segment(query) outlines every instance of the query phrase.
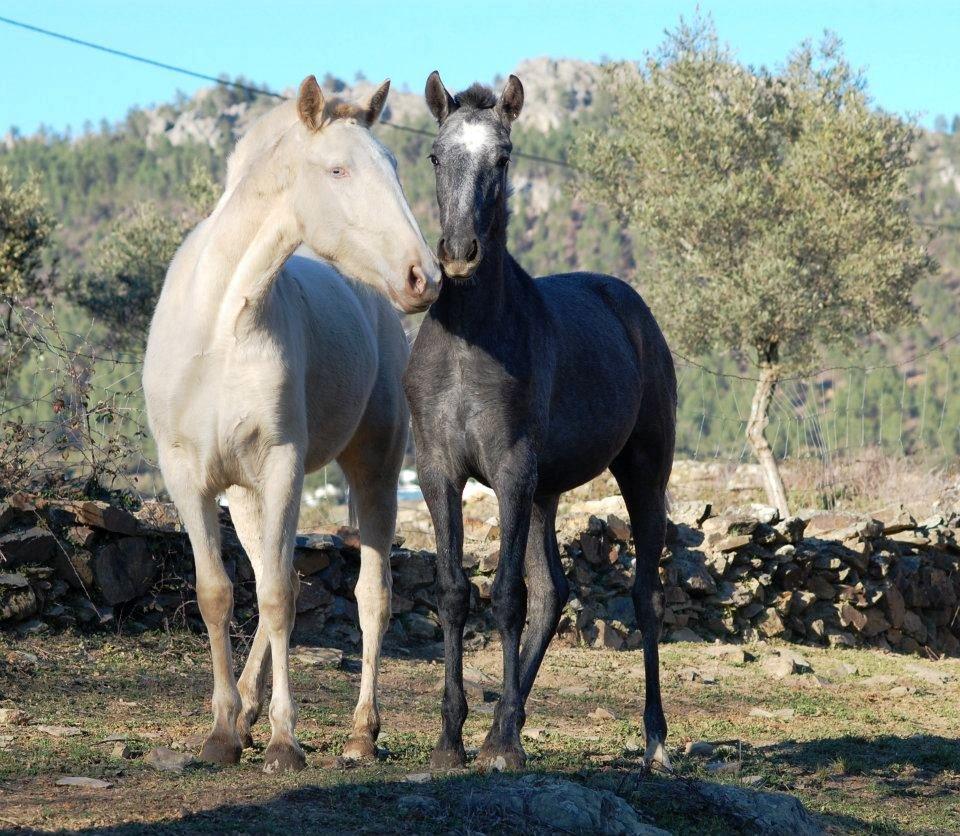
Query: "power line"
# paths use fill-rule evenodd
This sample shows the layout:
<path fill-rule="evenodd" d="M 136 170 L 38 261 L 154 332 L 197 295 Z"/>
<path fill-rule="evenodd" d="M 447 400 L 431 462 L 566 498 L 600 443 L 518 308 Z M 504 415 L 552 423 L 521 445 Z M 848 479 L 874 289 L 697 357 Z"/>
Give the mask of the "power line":
<path fill-rule="evenodd" d="M 283 94 L 224 78 L 211 75 L 146 57 L 36 26 L 20 21 L 0 16 L 0 23 L 117 57 L 198 79 L 237 89 L 255 95 L 263 95 L 285 101 L 291 98 Z M 565 161 L 514 150 L 513 156 L 519 157 L 564 168 L 573 169 L 572 165 Z M 380 124 L 402 131 L 432 138 L 436 135 L 427 130 L 382 119 Z"/>
<path fill-rule="evenodd" d="M 263 95 L 285 101 L 291 98 L 283 94 L 178 66 L 36 26 L 0 15 L 0 23 L 121 58 L 137 62 L 194 78 L 241 90 L 254 95 Z M 809 379 L 826 372 L 854 370 L 868 372 L 883 368 L 896 368 L 906 365 L 931 354 L 960 337 L 958 332 L 927 350 L 898 363 L 884 364 L 869 367 L 853 366 L 837 366 L 822 369 L 807 376 L 782 377 L 780 382 Z M 720 372 L 705 366 L 677 351 L 672 351 L 677 358 L 714 376 L 756 382 L 758 378 L 732 373 Z M 575 166 L 565 161 L 514 150 L 513 156 L 577 171 Z M 405 132 L 432 138 L 436 134 L 427 130 L 382 119 L 380 124 Z M 955 231 L 960 230 L 960 225 L 918 220 L 914 223 L 923 227 Z"/>

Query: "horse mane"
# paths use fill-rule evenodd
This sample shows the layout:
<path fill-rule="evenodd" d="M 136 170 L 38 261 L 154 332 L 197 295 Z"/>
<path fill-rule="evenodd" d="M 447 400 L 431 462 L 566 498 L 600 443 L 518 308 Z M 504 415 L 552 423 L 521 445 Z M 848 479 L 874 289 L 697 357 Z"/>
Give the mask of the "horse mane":
<path fill-rule="evenodd" d="M 467 89 L 457 94 L 454 98 L 455 102 L 461 107 L 467 107 L 475 110 L 490 109 L 496 105 L 497 101 L 497 97 L 491 88 L 478 82 L 476 82 Z"/>

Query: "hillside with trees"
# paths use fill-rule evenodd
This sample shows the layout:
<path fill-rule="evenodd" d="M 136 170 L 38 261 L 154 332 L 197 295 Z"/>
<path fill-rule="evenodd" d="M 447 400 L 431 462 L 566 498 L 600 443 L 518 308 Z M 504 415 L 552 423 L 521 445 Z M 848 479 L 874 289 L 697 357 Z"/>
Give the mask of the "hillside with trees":
<path fill-rule="evenodd" d="M 76 137 L 44 131 L 29 137 L 10 132 L 0 146 L 0 166 L 11 189 L 32 183 L 56 225 L 43 250 L 41 277 L 23 300 L 33 309 L 54 303 L 59 326 L 69 335 L 82 335 L 84 344 L 102 344 L 131 364 L 142 350 L 153 296 L 169 253 L 211 199 L 236 136 L 276 99 L 221 85 L 158 107 L 132 109 L 122 124 L 88 127 Z M 883 335 L 865 334 L 849 348 L 828 349 L 816 365 L 824 373 L 785 381 L 771 407 L 770 441 L 777 455 L 835 456 L 877 445 L 890 452 L 925 455 L 941 461 L 960 452 L 960 340 L 949 340 L 960 332 L 960 134 L 944 131 L 920 132 L 911 149 L 910 213 L 931 236 L 930 249 L 941 270 L 920 280 L 912 295 L 918 314 L 912 321 L 905 306 L 903 326 Z M 525 85 L 528 105 L 514 130 L 515 158 L 511 164 L 512 196 L 511 246 L 516 257 L 534 274 L 581 269 L 615 273 L 645 289 L 664 321 L 671 319 L 656 306 L 670 304 L 648 284 L 655 280 L 650 247 L 626 218 L 593 202 L 574 189 L 575 173 L 568 163 L 576 134 L 591 129 L 609 130 L 613 102 L 603 92 L 601 67 L 580 62 L 537 59 L 515 69 Z M 743 439 L 757 370 L 749 357 L 712 348 L 700 356 L 678 359 L 681 387 L 678 455 L 740 460 L 749 458 Z M 433 172 L 427 160 L 433 127 L 419 93 L 393 92 L 378 136 L 395 152 L 406 194 L 430 242 L 437 236 Z M 34 350 L 7 376 L 6 403 L 22 403 L 4 417 L 50 422 L 49 405 L 34 399 L 41 360 Z M 125 392 L 132 410 L 139 382 L 127 369 L 125 374 L 99 374 L 90 385 L 92 399 L 104 379 Z M 350 85 L 328 76 L 324 89 L 347 98 L 370 88 L 364 79 Z M 796 300 L 786 293 L 775 302 L 789 308 Z"/>

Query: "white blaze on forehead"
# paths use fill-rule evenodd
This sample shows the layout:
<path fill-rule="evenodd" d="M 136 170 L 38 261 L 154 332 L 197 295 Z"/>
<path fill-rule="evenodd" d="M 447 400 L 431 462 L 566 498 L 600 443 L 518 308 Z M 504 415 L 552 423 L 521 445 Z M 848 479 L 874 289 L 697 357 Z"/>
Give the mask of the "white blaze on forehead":
<path fill-rule="evenodd" d="M 492 132 L 488 126 L 482 123 L 476 122 L 463 122 L 459 133 L 457 139 L 462 146 L 471 154 L 477 154 L 485 147 L 491 144 L 493 140 Z"/>

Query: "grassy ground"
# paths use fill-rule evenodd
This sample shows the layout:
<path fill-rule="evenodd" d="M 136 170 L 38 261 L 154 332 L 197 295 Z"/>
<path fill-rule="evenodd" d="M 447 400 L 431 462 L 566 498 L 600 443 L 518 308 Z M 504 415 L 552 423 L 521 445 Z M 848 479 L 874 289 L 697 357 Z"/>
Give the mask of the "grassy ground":
<path fill-rule="evenodd" d="M 344 741 L 359 679 L 357 658 L 348 655 L 343 670 L 321 670 L 294 663 L 294 680 L 300 707 L 299 737 L 308 747 L 309 769 L 292 776 L 265 776 L 260 770 L 268 729 L 264 720 L 254 729 L 259 745 L 235 768 L 194 767 L 181 774 L 159 773 L 144 765 L 138 756 L 156 745 L 195 748 L 207 726 L 210 673 L 206 647 L 201 637 L 184 634 L 128 637 L 66 635 L 0 640 L 0 705 L 29 711 L 30 725 L 0 727 L 0 828 L 97 830 L 112 833 L 141 833 L 152 822 L 163 832 L 287 832 L 305 827 L 341 832 L 510 832 L 520 824 L 464 821 L 451 812 L 453 800 L 486 779 L 469 770 L 413 785 L 406 776 L 428 771 L 428 755 L 436 735 L 441 665 L 437 659 L 394 652 L 385 659 L 382 694 L 384 756 L 376 765 L 345 769 L 329 763 Z M 692 739 L 728 742 L 729 772 L 710 775 L 705 758 L 674 754 L 677 776 L 641 774 L 635 744 L 642 707 L 642 654 L 554 647 L 548 655 L 529 706 L 526 743 L 531 771 L 562 773 L 576 781 L 618 792 L 650 821 L 677 833 L 737 833 L 735 823 L 699 802 L 682 779 L 696 777 L 793 792 L 832 832 L 960 832 L 960 660 L 922 664 L 927 676 L 910 669 L 918 660 L 866 651 L 801 649 L 817 675 L 772 679 L 761 665 L 771 646 L 751 647 L 757 659 L 737 666 L 707 655 L 705 645 L 680 644 L 663 647 L 664 696 L 673 751 Z M 398 813 L 398 798 L 413 793 L 437 798 L 444 813 L 426 820 Z M 468 747 L 481 744 L 494 703 L 474 704 L 465 728 Z M 467 665 L 497 677 L 500 651 L 490 647 L 468 654 Z M 55 786 L 63 775 L 101 777 L 113 783 L 109 790 Z M 54 738 L 36 725 L 76 726 L 83 734 Z M 752 708 L 794 710 L 793 718 L 751 717 Z M 132 759 L 115 755 L 116 736 L 124 737 Z M 614 718 L 590 715 L 598 708 L 609 709 Z M 841 661 L 858 669 L 840 672 Z"/>

